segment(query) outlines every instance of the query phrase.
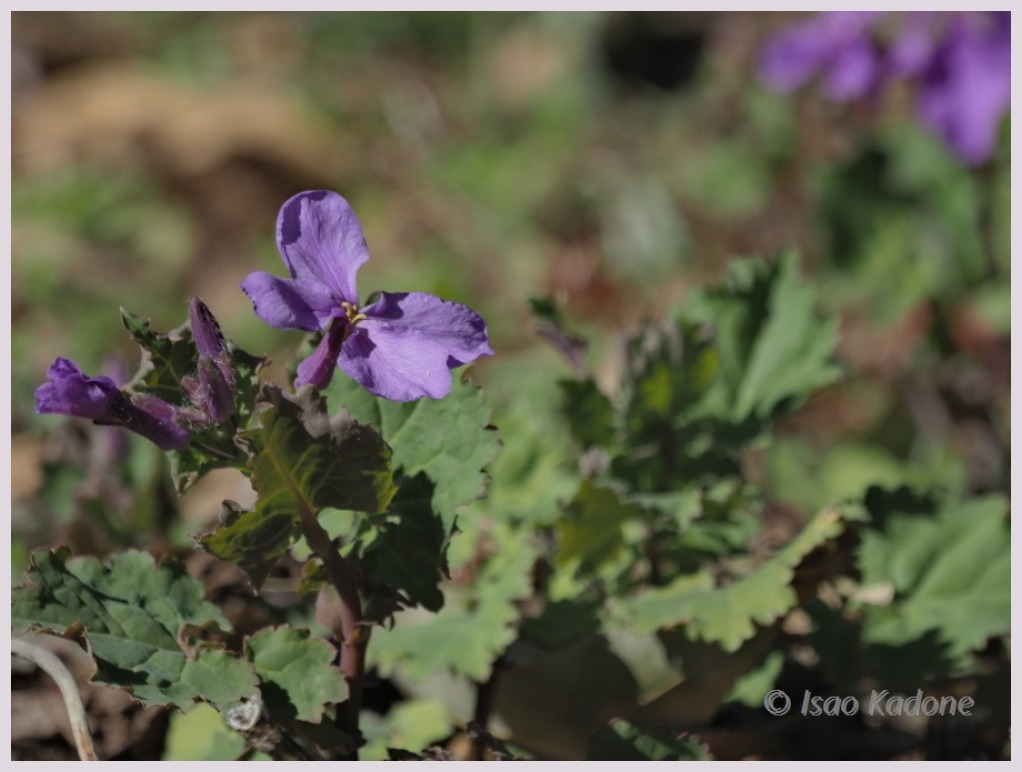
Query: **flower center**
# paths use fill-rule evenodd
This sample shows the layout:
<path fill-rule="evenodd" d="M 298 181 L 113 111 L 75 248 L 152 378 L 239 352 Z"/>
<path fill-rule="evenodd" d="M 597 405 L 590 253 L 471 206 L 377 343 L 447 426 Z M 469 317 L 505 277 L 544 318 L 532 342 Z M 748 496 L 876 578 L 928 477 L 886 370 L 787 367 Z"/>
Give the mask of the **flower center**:
<path fill-rule="evenodd" d="M 348 322 L 351 326 L 355 326 L 360 321 L 367 319 L 367 318 L 364 314 L 360 313 L 358 307 L 351 303 L 346 301 L 342 301 L 341 306 L 345 313 Z"/>

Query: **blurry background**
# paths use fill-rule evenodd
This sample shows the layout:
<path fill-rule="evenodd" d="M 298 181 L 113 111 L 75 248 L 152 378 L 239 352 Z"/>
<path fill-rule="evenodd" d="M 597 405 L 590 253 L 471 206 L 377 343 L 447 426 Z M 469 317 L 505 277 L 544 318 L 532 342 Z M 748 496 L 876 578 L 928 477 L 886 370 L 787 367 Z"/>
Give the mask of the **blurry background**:
<path fill-rule="evenodd" d="M 91 375 L 117 360 L 132 374 L 139 354 L 117 317 L 122 305 L 167 331 L 185 321 L 187 297 L 202 296 L 230 337 L 250 352 L 289 360 L 300 334 L 272 329 L 257 320 L 238 284 L 254 269 L 285 273 L 273 239 L 276 210 L 295 191 L 325 187 L 344 194 L 360 216 L 373 258 L 358 276 L 363 297 L 376 289 L 425 291 L 468 304 L 487 319 L 496 356 L 479 363 L 474 374 L 497 406 L 529 395 L 536 372 L 567 376 L 569 368 L 536 336 L 527 298 L 552 295 L 564 304 L 568 318 L 592 339 L 591 358 L 604 387 L 613 390 L 622 337 L 643 317 L 657 318 L 685 298 L 687 288 L 719 278 L 729 259 L 796 247 L 828 313 L 841 316 L 840 356 L 852 375 L 781 426 L 779 443 L 749 462 L 772 499 L 800 514 L 871 483 L 936 480 L 959 491 L 1008 491 L 1010 292 L 1009 155 L 1006 129 L 997 156 L 980 168 L 966 168 L 915 121 L 909 93 L 893 87 L 872 103 L 835 104 L 811 88 L 792 96 L 770 92 L 757 80 L 757 53 L 768 35 L 794 18 L 792 14 L 632 13 L 471 14 L 449 13 L 18 13 L 12 14 L 12 266 L 13 576 L 18 583 L 30 548 L 63 540 L 88 550 L 88 537 L 73 531 L 66 491 L 42 486 L 44 464 L 59 450 L 45 433 L 62 419 L 34 415 L 32 394 L 56 355 L 73 358 Z M 170 535 L 183 541 L 214 518 L 223 490 L 197 491 L 184 503 L 186 526 Z"/>

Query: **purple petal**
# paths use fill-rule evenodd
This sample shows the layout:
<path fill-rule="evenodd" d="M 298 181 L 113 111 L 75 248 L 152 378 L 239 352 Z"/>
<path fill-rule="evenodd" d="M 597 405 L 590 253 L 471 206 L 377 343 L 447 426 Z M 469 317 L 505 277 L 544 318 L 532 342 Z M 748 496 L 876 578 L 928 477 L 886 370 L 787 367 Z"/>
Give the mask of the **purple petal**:
<path fill-rule="evenodd" d="M 75 362 L 64 358 L 57 358 L 48 370 L 48 381 L 37 388 L 35 394 L 37 414 L 60 414 L 114 423 L 119 422 L 113 408 L 114 403 L 123 397 L 114 381 L 108 377 L 100 376 L 92 378 L 85 376 Z"/>
<path fill-rule="evenodd" d="M 868 94 L 877 84 L 881 69 L 878 53 L 872 41 L 868 38 L 861 38 L 844 47 L 835 57 L 828 70 L 824 83 L 824 91 L 833 99 L 839 101 L 853 100 Z"/>
<path fill-rule="evenodd" d="M 332 324 L 328 332 L 323 337 L 312 354 L 298 365 L 295 383 L 295 389 L 307 384 L 311 385 L 318 389 L 325 389 L 330 383 L 340 355 L 345 331 L 348 326 L 347 321 L 343 319 L 336 319 Z"/>
<path fill-rule="evenodd" d="M 293 278 L 309 283 L 322 285 L 334 298 L 336 306 L 342 301 L 358 305 L 356 277 L 357 269 L 369 259 L 369 252 L 358 218 L 346 200 L 335 192 L 320 190 L 300 193 L 285 202 L 280 211 L 277 224 L 277 236 L 279 251 Z"/>
<path fill-rule="evenodd" d="M 37 413 L 55 413 L 90 419 L 105 424 L 120 425 L 147 438 L 164 450 L 182 450 L 190 444 L 190 434 L 174 422 L 175 408 L 155 397 L 145 397 L 142 406 L 131 403 L 119 390 L 112 379 L 102 376 L 92 378 L 85 376 L 73 361 L 58 357 L 48 371 L 48 381 L 35 391 Z"/>
<path fill-rule="evenodd" d="M 393 293 L 381 292 L 377 302 L 360 310 L 368 318 L 360 325 L 372 330 L 388 330 L 398 334 L 409 328 L 443 345 L 451 356 L 464 365 L 480 356 L 488 356 L 494 354 L 488 344 L 488 335 L 485 322 L 479 314 L 462 304 L 443 300 L 427 293 Z"/>
<path fill-rule="evenodd" d="M 299 329 L 310 331 L 321 329 L 329 319 L 334 304 L 326 288 L 303 281 L 285 279 L 263 272 L 252 272 L 240 286 L 252 301 L 255 314 L 269 325 L 281 329 Z"/>
<path fill-rule="evenodd" d="M 762 52 L 759 63 L 760 76 L 772 87 L 780 91 L 793 91 L 804 85 L 817 73 L 829 65 L 848 47 L 863 39 L 878 16 L 878 12 L 830 12 L 821 13 L 787 27 L 768 41 Z"/>
<path fill-rule="evenodd" d="M 996 14 L 975 18 L 960 18 L 934 57 L 919 86 L 917 108 L 921 118 L 968 164 L 980 164 L 994 153 L 1000 121 L 1010 106 L 1010 30 Z M 986 28 L 978 26 L 979 22 L 990 22 Z"/>
<path fill-rule="evenodd" d="M 489 346 L 485 321 L 468 307 L 423 293 L 383 293 L 378 302 L 362 310 L 366 317 L 343 344 L 340 365 L 342 370 L 372 393 L 396 401 L 409 401 L 425 396 L 440 398 L 449 393 L 451 384 L 450 369 L 493 353 Z"/>
<path fill-rule="evenodd" d="M 451 386 L 450 359 L 443 346 L 412 331 L 398 335 L 391 331 L 374 331 L 372 338 L 367 329 L 358 328 L 344 343 L 339 364 L 345 373 L 373 394 L 396 402 L 407 402 L 426 396 L 438 399 L 448 395 Z"/>
<path fill-rule="evenodd" d="M 787 28 L 768 41 L 764 48 L 759 61 L 759 74 L 773 88 L 783 92 L 794 91 L 807 83 L 826 60 L 829 50 L 825 42 L 818 33 L 818 25 L 814 19 Z"/>
<path fill-rule="evenodd" d="M 937 27 L 942 14 L 931 12 L 904 13 L 904 20 L 898 35 L 893 42 L 888 52 L 888 69 L 891 74 L 898 77 L 913 77 L 922 73 L 927 67 L 937 47 Z"/>

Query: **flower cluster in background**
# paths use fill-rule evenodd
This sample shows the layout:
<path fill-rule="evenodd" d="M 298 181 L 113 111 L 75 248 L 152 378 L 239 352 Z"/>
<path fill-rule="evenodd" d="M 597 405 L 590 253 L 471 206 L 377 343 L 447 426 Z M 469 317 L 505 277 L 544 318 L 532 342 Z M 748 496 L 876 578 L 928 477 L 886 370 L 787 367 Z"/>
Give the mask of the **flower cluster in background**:
<path fill-rule="evenodd" d="M 837 102 L 873 97 L 892 81 L 909 80 L 915 88 L 916 113 L 924 124 L 944 140 L 963 161 L 973 166 L 988 160 L 995 150 L 1000 121 L 1010 108 L 1010 12 L 939 13 L 935 12 L 892 13 L 874 12 L 823 12 L 786 28 L 767 42 L 760 59 L 760 76 L 776 90 L 793 91 L 818 76 L 825 93 Z"/>

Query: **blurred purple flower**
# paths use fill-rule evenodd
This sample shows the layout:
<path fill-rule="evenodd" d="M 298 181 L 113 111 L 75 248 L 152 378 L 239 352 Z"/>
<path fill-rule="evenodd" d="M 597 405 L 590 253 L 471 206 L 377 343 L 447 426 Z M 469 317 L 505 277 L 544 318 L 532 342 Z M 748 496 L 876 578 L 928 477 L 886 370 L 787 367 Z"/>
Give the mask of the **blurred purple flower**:
<path fill-rule="evenodd" d="M 137 395 L 134 401 L 127 399 L 111 378 L 105 376 L 87 377 L 73 361 L 58 357 L 48 371 L 48 381 L 40 386 L 35 393 L 37 414 L 61 414 L 90 419 L 99 424 L 122 426 L 147 438 L 163 450 L 184 450 L 190 443 L 190 434 L 174 422 L 175 408 L 164 401 L 150 395 Z"/>
<path fill-rule="evenodd" d="M 198 381 L 189 376 L 182 378 L 182 384 L 194 404 L 215 423 L 223 423 L 234 413 L 234 397 L 235 391 L 234 372 L 229 351 L 218 323 L 206 305 L 199 298 L 192 298 L 189 307 L 189 316 L 193 339 L 199 354 L 198 367 Z"/>
<path fill-rule="evenodd" d="M 938 42 L 920 74 L 917 96 L 917 110 L 922 120 L 947 142 L 967 164 L 979 164 L 991 157 L 996 147 L 999 124 L 1011 105 L 1010 12 L 996 13 L 961 15 L 952 20 L 944 37 Z"/>
<path fill-rule="evenodd" d="M 774 88 L 781 91 L 793 91 L 803 86 L 817 73 L 823 74 L 825 92 L 836 100 L 852 99 L 865 95 L 876 85 L 880 74 L 879 52 L 867 33 L 880 12 L 828 12 L 818 14 L 784 29 L 766 44 L 760 60 L 760 73 L 764 80 Z"/>
<path fill-rule="evenodd" d="M 359 308 L 355 273 L 370 257 L 359 221 L 344 197 L 324 190 L 299 193 L 282 205 L 277 222 L 277 246 L 292 278 L 285 279 L 262 272 L 251 273 L 241 286 L 253 303 L 255 313 L 268 324 L 281 329 L 326 330 L 316 350 L 299 365 L 295 386 L 309 384 L 321 389 L 329 385 L 335 365 L 373 394 L 395 401 L 410 401 L 425 396 L 441 399 L 451 389 L 451 369 L 492 354 L 483 317 L 465 306 L 422 293 L 382 293 L 375 303 Z"/>
<path fill-rule="evenodd" d="M 819 74 L 826 94 L 837 101 L 852 100 L 873 95 L 887 82 L 908 78 L 916 87 L 916 113 L 965 163 L 980 164 L 994 153 L 1000 121 L 1010 107 L 1010 12 L 973 12 L 951 13 L 921 12 L 899 14 L 897 34 L 885 46 L 876 32 L 893 17 L 885 12 L 829 12 L 815 15 L 783 30 L 765 44 L 759 63 L 760 75 L 772 88 L 787 92 L 800 88 Z"/>

